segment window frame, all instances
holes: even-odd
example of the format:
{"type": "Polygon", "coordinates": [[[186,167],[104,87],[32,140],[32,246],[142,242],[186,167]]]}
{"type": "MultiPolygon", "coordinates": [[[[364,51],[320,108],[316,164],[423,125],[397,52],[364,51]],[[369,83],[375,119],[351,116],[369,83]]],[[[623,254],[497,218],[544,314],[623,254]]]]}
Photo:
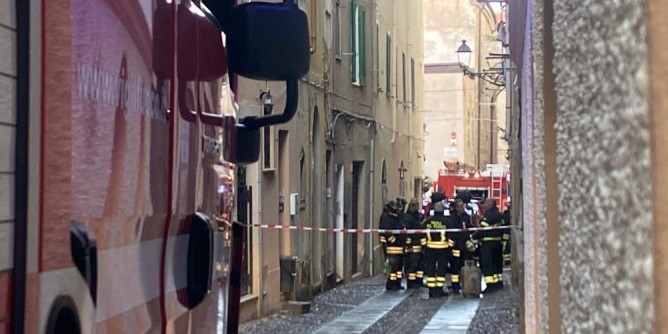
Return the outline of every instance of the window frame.
{"type": "Polygon", "coordinates": [[[351,62],[351,81],[353,85],[362,87],[366,85],[366,23],[366,11],[365,7],[360,5],[353,1],[351,4],[351,49],[352,53],[351,62]]]}
{"type": "Polygon", "coordinates": [[[411,57],[411,106],[414,107],[416,106],[416,80],[415,61],[414,57],[411,57]]]}
{"type": "Polygon", "coordinates": [[[407,87],[406,82],[407,84],[406,78],[407,74],[406,70],[406,53],[402,51],[402,100],[405,104],[407,101],[407,87]]]}
{"type": "Polygon", "coordinates": [[[392,34],[388,31],[386,35],[386,70],[385,68],[386,74],[386,95],[391,97],[392,93],[392,75],[391,77],[392,69],[391,63],[392,59],[392,34]]]}
{"type": "Polygon", "coordinates": [[[338,62],[342,60],[341,25],[341,8],[340,1],[338,0],[335,3],[334,11],[335,19],[334,17],[333,41],[333,45],[335,52],[335,58],[338,62]]]}

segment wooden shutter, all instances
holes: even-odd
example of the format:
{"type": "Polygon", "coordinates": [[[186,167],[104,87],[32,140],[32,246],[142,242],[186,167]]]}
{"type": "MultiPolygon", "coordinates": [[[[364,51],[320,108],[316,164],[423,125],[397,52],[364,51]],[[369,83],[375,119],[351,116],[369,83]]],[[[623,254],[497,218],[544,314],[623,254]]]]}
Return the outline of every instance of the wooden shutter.
{"type": "Polygon", "coordinates": [[[358,39],[359,37],[359,65],[359,84],[363,87],[366,83],[366,35],[365,12],[365,8],[360,6],[358,9],[358,21],[359,29],[358,27],[359,34],[358,39]]]}
{"type": "Polygon", "coordinates": [[[356,15],[357,3],[353,0],[351,3],[351,23],[350,27],[351,37],[351,49],[352,53],[351,58],[351,82],[356,82],[357,56],[357,51],[358,53],[357,47],[356,24],[357,24],[356,19],[356,15]]]}

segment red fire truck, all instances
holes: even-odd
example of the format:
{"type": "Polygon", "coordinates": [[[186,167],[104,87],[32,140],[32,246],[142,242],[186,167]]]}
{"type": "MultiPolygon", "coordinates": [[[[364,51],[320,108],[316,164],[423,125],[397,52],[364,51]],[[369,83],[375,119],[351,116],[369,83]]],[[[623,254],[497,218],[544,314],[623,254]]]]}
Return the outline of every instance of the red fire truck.
{"type": "Polygon", "coordinates": [[[482,171],[464,166],[458,166],[452,163],[445,163],[445,168],[440,170],[437,180],[434,183],[434,190],[443,192],[449,198],[454,198],[458,191],[466,190],[470,192],[474,201],[478,201],[487,198],[494,198],[497,202],[499,208],[502,212],[509,200],[508,195],[508,186],[510,179],[510,175],[502,165],[487,165],[486,170],[482,171]]]}
{"type": "Polygon", "coordinates": [[[297,109],[298,80],[309,70],[309,42],[307,16],[291,1],[270,4],[257,2],[237,4],[235,0],[94,0],[48,1],[15,1],[15,44],[0,36],[0,72],[7,70],[6,56],[15,67],[15,96],[0,86],[0,104],[15,106],[14,146],[1,154],[14,154],[13,196],[0,194],[1,208],[12,207],[13,220],[0,227],[0,242],[9,243],[10,256],[0,255],[0,333],[237,333],[244,210],[244,188],[238,185],[237,167],[258,160],[260,128],[289,121],[297,109]],[[237,119],[234,99],[237,75],[260,80],[286,82],[286,107],[282,114],[237,119]]]}

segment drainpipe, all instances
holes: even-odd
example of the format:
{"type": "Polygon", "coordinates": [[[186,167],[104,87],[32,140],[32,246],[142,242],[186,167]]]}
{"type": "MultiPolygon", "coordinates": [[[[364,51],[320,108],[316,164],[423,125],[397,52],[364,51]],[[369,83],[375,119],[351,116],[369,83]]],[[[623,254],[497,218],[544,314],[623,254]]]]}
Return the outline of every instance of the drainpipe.
{"type": "MultiPolygon", "coordinates": [[[[371,127],[370,129],[371,133],[370,154],[370,163],[369,180],[370,184],[369,201],[369,228],[373,228],[374,216],[374,211],[375,175],[375,140],[376,132],[375,121],[374,123],[370,123],[371,127]]],[[[374,271],[374,251],[373,234],[369,234],[369,245],[368,249],[369,253],[369,275],[373,277],[374,271]]]]}
{"type": "MultiPolygon", "coordinates": [[[[372,100],[372,113],[374,122],[370,123],[371,138],[370,149],[369,187],[370,188],[369,195],[369,228],[373,228],[375,206],[374,208],[375,178],[375,155],[376,119],[376,114],[377,102],[380,95],[377,89],[374,94],[375,95],[372,100]]],[[[369,233],[369,238],[368,254],[369,264],[369,276],[374,276],[374,251],[373,234],[369,233]]],[[[372,17],[377,18],[377,6],[375,0],[372,5],[372,17]]],[[[375,70],[374,75],[376,87],[380,87],[379,72],[375,70]]],[[[372,68],[379,67],[379,64],[373,64],[374,60],[379,59],[379,55],[375,57],[372,57],[372,68]]],[[[379,45],[379,41],[375,41],[374,45],[379,45]]],[[[380,50],[376,50],[377,55],[379,54],[380,50]]],[[[380,34],[375,34],[380,38],[380,34]]]]}
{"type": "MultiPolygon", "coordinates": [[[[481,167],[481,119],[482,87],[483,87],[481,78],[477,78],[478,82],[477,93],[477,101],[478,107],[477,116],[478,120],[477,129],[477,155],[476,168],[479,170],[481,167]]],[[[476,66],[478,67],[478,71],[481,71],[482,65],[481,57],[482,49],[481,41],[482,17],[482,12],[483,8],[481,5],[479,8],[477,24],[477,61],[476,66]]]]}
{"type": "Polygon", "coordinates": [[[396,122],[396,108],[397,110],[396,103],[396,98],[395,96],[395,100],[391,102],[392,108],[391,106],[392,112],[392,136],[390,142],[392,144],[394,144],[396,137],[396,127],[397,129],[396,122]]]}

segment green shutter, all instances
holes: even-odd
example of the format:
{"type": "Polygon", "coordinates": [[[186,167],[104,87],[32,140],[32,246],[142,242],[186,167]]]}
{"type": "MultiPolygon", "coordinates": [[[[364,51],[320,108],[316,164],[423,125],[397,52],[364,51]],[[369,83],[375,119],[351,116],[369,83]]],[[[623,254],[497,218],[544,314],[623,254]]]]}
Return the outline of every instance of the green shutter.
{"type": "Polygon", "coordinates": [[[366,84],[366,36],[365,11],[365,7],[359,7],[359,37],[360,41],[359,46],[359,60],[360,58],[359,71],[360,75],[359,82],[361,86],[367,85],[366,84]]]}
{"type": "Polygon", "coordinates": [[[355,82],[356,76],[356,66],[357,68],[356,57],[357,50],[356,47],[357,43],[356,28],[356,18],[355,14],[357,6],[354,0],[351,3],[351,26],[350,24],[351,30],[351,54],[352,52],[351,59],[351,82],[355,82]]]}

